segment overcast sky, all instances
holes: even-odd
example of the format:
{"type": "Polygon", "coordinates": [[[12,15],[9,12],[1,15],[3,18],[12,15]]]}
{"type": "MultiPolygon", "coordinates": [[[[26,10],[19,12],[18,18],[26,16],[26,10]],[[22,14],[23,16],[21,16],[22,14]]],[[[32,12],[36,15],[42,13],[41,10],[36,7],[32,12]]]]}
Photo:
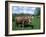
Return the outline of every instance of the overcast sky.
{"type": "Polygon", "coordinates": [[[32,7],[27,7],[17,6],[13,6],[12,9],[12,13],[15,14],[15,13],[18,14],[22,13],[27,14],[34,14],[34,12],[36,8],[32,7]]]}

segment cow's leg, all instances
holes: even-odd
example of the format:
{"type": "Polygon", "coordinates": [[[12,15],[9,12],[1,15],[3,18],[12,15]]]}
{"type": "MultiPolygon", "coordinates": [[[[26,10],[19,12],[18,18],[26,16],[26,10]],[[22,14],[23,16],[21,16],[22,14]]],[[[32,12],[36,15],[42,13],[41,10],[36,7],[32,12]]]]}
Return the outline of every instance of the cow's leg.
{"type": "Polygon", "coordinates": [[[22,24],[22,29],[24,29],[24,24],[22,24]]]}
{"type": "Polygon", "coordinates": [[[22,29],[24,29],[24,20],[22,23],[22,29]]]}

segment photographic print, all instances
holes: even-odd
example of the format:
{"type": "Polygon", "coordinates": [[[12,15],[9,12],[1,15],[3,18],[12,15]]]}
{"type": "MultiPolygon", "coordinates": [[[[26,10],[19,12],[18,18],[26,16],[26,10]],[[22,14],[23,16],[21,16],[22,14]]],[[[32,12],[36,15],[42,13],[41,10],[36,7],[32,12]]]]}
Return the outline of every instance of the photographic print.
{"type": "MultiPolygon", "coordinates": [[[[44,22],[45,24],[44,20],[45,16],[44,17],[45,13],[44,15],[45,11],[44,12],[45,8],[44,5],[46,4],[42,3],[37,3],[33,2],[35,3],[31,2],[21,2],[17,1],[13,2],[9,1],[10,2],[6,1],[7,6],[6,4],[5,8],[6,6],[6,12],[7,16],[9,17],[6,17],[6,23],[7,21],[6,25],[7,23],[5,30],[6,28],[6,33],[5,31],[6,35],[19,35],[32,34],[43,34],[45,32],[44,29],[45,31],[44,26],[44,22]],[[7,13],[8,13],[9,14],[7,14],[7,13]],[[7,18],[8,18],[8,19],[7,20],[7,18]]],[[[6,15],[5,14],[5,16],[6,16],[6,15]]]]}
{"type": "Polygon", "coordinates": [[[36,29],[40,29],[40,7],[31,7],[19,6],[13,6],[12,9],[12,30],[27,30],[36,29]]]}

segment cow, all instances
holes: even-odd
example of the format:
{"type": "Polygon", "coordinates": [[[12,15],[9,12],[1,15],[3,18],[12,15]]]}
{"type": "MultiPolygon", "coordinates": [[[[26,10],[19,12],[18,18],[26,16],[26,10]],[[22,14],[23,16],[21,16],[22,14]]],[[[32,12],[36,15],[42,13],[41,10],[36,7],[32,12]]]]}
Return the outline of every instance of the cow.
{"type": "Polygon", "coordinates": [[[16,18],[16,22],[17,26],[22,25],[20,26],[24,25],[29,22],[28,18],[25,18],[25,16],[19,16],[17,17],[16,18]]]}
{"type": "Polygon", "coordinates": [[[30,24],[32,22],[32,18],[31,17],[33,16],[17,16],[16,18],[16,22],[17,26],[21,26],[22,27],[23,26],[24,28],[24,25],[30,24]]]}

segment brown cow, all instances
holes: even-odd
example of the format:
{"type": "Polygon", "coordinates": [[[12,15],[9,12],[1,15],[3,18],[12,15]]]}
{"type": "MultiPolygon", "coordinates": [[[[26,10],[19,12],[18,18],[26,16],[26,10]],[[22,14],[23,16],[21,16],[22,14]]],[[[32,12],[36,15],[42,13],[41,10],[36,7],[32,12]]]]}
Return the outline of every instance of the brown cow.
{"type": "Polygon", "coordinates": [[[29,23],[30,25],[31,21],[31,17],[27,16],[20,16],[16,17],[16,23],[18,27],[19,25],[17,24],[21,24],[21,26],[22,26],[29,23]]]}

